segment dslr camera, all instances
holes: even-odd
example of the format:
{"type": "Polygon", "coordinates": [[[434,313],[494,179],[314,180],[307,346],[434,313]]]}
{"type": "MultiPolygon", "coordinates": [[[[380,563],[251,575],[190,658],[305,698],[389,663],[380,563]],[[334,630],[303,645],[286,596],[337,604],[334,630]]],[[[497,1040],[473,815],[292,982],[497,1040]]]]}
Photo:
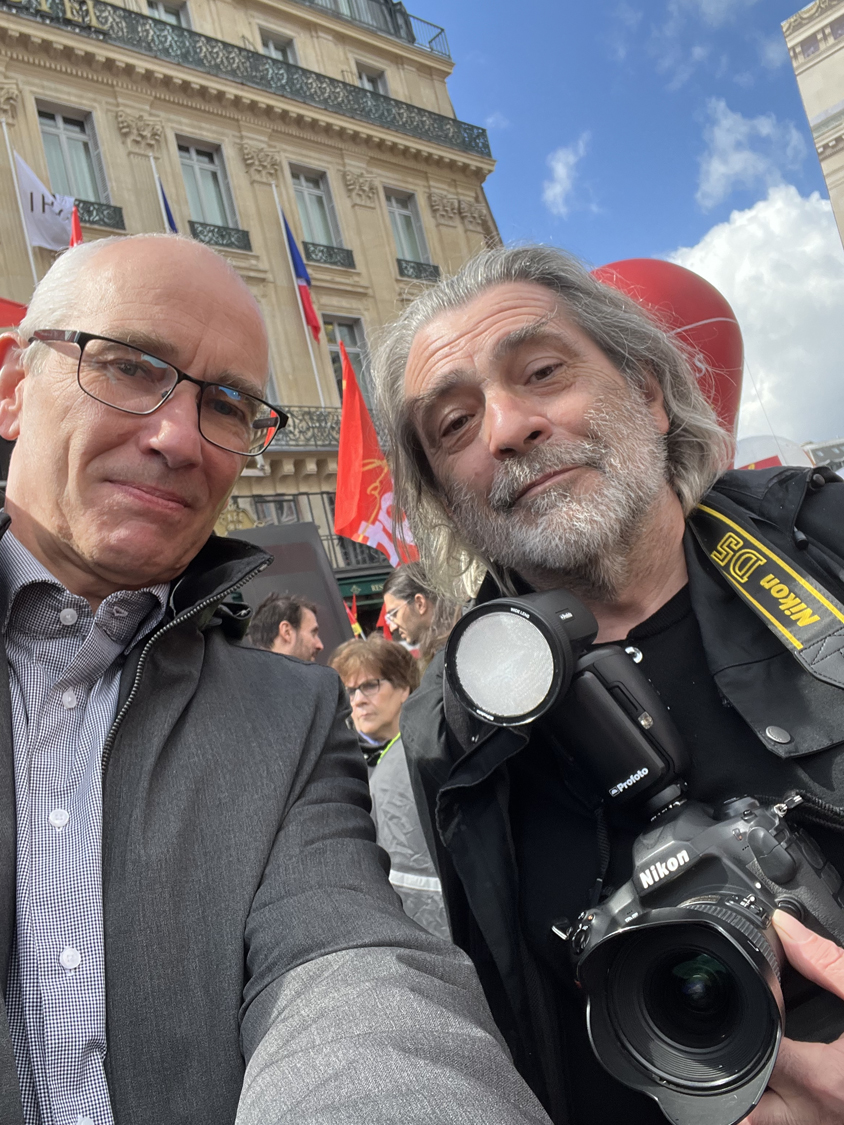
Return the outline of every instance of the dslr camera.
{"type": "Polygon", "coordinates": [[[554,925],[562,956],[570,956],[585,994],[588,1032],[596,1057],[619,1081],[654,1098],[674,1125],[736,1125],[755,1107],[767,1086],[785,1027],[793,1038],[826,1042],[844,1031],[844,1003],[801,978],[789,966],[770,918],[775,908],[786,910],[823,936],[844,945],[844,910],[840,877],[807,834],[786,820],[803,801],[797,793],[766,807],[750,796],[736,796],[715,810],[685,797],[688,756],[669,713],[629,653],[615,645],[590,648],[598,629],[593,615],[567,590],[495,600],[470,610],[453,629],[445,653],[445,673],[453,695],[478,719],[500,726],[522,725],[548,715],[568,752],[591,776],[606,805],[628,805],[641,812],[644,829],[633,845],[631,878],[574,922],[554,925]]]}

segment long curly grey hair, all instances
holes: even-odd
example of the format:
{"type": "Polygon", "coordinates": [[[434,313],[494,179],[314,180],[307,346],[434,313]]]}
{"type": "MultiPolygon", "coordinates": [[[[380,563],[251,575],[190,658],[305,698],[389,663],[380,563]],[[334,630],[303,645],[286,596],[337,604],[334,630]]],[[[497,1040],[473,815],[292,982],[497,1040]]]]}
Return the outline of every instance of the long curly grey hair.
{"type": "Polygon", "coordinates": [[[491,286],[522,281],[541,285],[555,293],[563,310],[589,336],[633,386],[643,390],[647,373],[658,379],[670,425],[666,440],[668,477],[687,515],[729,463],[732,453],[732,436],[721,427],[695,375],[695,359],[637,304],[617,290],[597,281],[575,258],[560,250],[544,246],[486,249],[467,263],[456,275],[444,279],[410,304],[396,321],[383,330],[373,352],[372,375],[378,413],[386,436],[394,486],[394,512],[404,512],[430,584],[445,595],[460,599],[473,592],[484,569],[495,569],[493,560],[482,558],[464,539],[443,504],[442,491],[432,471],[408,411],[404,393],[404,377],[411,346],[418,332],[437,316],[466,305],[491,286]]]}

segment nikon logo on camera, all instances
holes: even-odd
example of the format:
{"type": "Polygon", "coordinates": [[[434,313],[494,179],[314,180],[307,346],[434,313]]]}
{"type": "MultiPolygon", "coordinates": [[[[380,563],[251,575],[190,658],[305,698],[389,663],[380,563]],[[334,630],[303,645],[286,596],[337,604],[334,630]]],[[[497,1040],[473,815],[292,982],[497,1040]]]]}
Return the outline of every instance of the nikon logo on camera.
{"type": "Polygon", "coordinates": [[[627,778],[613,786],[609,791],[609,795],[614,798],[648,775],[649,771],[647,767],[642,767],[627,778]]]}
{"type": "Polygon", "coordinates": [[[648,889],[675,872],[689,862],[689,853],[684,849],[664,861],[658,861],[645,870],[638,873],[638,877],[644,890],[648,889]]]}

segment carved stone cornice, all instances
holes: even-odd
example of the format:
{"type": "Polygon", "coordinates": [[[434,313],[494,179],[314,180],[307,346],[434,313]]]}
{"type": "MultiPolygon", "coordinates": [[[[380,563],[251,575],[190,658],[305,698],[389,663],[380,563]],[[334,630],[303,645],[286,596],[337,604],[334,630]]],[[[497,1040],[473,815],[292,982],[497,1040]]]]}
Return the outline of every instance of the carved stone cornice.
{"type": "Polygon", "coordinates": [[[467,230],[487,234],[490,230],[490,224],[486,208],[481,203],[460,199],[459,204],[459,213],[467,230]]]}
{"type": "Polygon", "coordinates": [[[783,22],[782,26],[784,34],[788,36],[804,28],[827,10],[840,6],[844,0],[813,0],[815,1],[783,22]]]}
{"type": "Polygon", "coordinates": [[[244,163],[252,183],[273,184],[277,179],[281,156],[280,151],[270,148],[261,148],[244,140],[240,145],[244,163]]]}
{"type": "Polygon", "coordinates": [[[429,202],[436,221],[439,225],[456,226],[457,222],[460,202],[457,197],[451,196],[444,192],[432,191],[429,195],[429,202]]]}
{"type": "Polygon", "coordinates": [[[344,170],[343,179],[352,204],[358,206],[375,207],[378,187],[376,179],[362,171],[356,172],[344,170]]]}
{"type": "Polygon", "coordinates": [[[116,116],[118,129],[131,154],[146,156],[158,154],[163,130],[163,123],[161,119],[146,116],[140,113],[135,116],[130,115],[124,109],[118,109],[116,116]]]}
{"type": "Polygon", "coordinates": [[[15,84],[11,83],[0,85],[0,119],[9,123],[13,123],[16,117],[19,94],[19,89],[15,84]]]}

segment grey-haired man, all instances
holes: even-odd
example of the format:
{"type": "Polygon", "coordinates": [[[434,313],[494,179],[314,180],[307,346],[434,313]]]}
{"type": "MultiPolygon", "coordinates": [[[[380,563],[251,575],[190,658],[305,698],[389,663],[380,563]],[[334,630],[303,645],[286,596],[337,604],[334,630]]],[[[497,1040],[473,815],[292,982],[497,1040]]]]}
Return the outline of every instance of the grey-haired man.
{"type": "Polygon", "coordinates": [[[344,691],[335,672],[238,644],[246,627],[243,605],[226,599],[270,561],[255,547],[211,535],[246,457],[265,449],[282,419],[264,398],[268,341],[257,303],[226,260],[187,238],[140,236],[84,245],[59,258],[37,290],[19,333],[0,338],[0,434],[14,441],[0,544],[0,732],[0,1120],[6,1125],[181,1125],[334,1122],[541,1122],[544,1117],[498,1043],[467,959],[409,923],[388,884],[370,820],[363,762],[345,723],[344,691]]]}
{"type": "MultiPolygon", "coordinates": [[[[486,570],[480,601],[508,592],[569,588],[589,606],[599,623],[598,642],[621,642],[642,652],[642,669],[662,695],[691,751],[690,795],[712,805],[738,794],[778,795],[797,788],[809,799],[844,806],[844,689],[812,676],[727,583],[687,529],[687,519],[707,490],[745,526],[844,601],[844,486],[829,474],[792,470],[724,475],[731,445],[698,387],[690,362],[665,333],[632,302],[600,284],[568,256],[546,247],[488,251],[418,298],[384,336],[373,367],[383,420],[391,432],[396,507],[406,512],[428,576],[445,591],[471,564],[486,570]]],[[[604,1074],[592,1054],[571,963],[550,927],[560,918],[576,919],[605,887],[617,886],[631,876],[631,842],[642,826],[635,817],[601,808],[601,795],[571,762],[552,722],[504,730],[459,716],[459,705],[443,686],[440,661],[405,706],[402,718],[404,745],[438,865],[454,938],[475,958],[491,1006],[520,1068],[559,1125],[622,1120],[628,1125],[655,1125],[663,1118],[656,1104],[604,1074]]],[[[829,1046],[784,1041],[770,1087],[750,1119],[753,1125],[844,1121],[844,1037],[829,1046]]],[[[844,953],[779,913],[778,927],[791,960],[807,975],[844,996],[844,953]]],[[[844,872],[841,833],[818,829],[821,845],[844,872]]]]}

